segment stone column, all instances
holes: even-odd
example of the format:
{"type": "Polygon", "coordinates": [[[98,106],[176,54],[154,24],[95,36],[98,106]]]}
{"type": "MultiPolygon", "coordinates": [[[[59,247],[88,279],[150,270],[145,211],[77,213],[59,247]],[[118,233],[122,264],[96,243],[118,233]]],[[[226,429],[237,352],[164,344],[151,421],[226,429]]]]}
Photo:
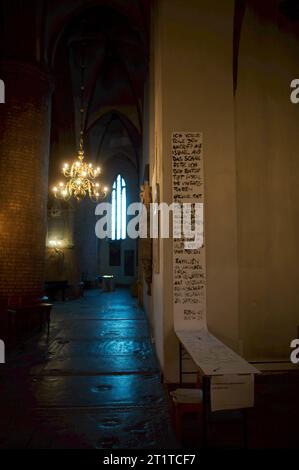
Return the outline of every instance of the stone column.
{"type": "MultiPolygon", "coordinates": [[[[171,140],[172,132],[203,132],[203,152],[205,176],[205,234],[207,281],[206,288],[207,298],[207,320],[210,330],[233,349],[239,350],[237,231],[236,176],[235,151],[232,38],[233,34],[234,4],[232,0],[217,3],[217,16],[213,4],[208,0],[189,0],[185,2],[178,0],[160,0],[156,5],[153,18],[154,28],[151,63],[154,84],[152,96],[154,128],[151,132],[151,148],[156,150],[150,153],[151,174],[160,187],[160,202],[173,203],[172,181],[171,140]]],[[[179,349],[173,323],[173,243],[171,239],[160,240],[159,271],[153,273],[152,289],[155,344],[166,382],[177,383],[179,378],[179,349]]]]}
{"type": "Polygon", "coordinates": [[[13,298],[25,299],[34,296],[39,296],[43,293],[47,212],[49,146],[51,98],[52,86],[49,76],[37,66],[14,61],[2,61],[0,65],[0,77],[4,81],[6,89],[6,103],[0,105],[0,298],[2,302],[6,303],[13,298]]]}

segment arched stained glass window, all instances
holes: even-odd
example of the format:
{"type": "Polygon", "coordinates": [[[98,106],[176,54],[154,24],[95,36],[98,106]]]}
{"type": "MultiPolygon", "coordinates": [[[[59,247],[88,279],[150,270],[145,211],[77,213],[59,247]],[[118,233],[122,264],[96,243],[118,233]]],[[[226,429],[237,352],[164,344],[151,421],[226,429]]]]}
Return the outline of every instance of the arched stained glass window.
{"type": "Polygon", "coordinates": [[[113,184],[112,189],[112,240],[120,240],[126,238],[126,213],[127,209],[126,194],[126,184],[124,178],[120,175],[118,175],[113,184]]]}

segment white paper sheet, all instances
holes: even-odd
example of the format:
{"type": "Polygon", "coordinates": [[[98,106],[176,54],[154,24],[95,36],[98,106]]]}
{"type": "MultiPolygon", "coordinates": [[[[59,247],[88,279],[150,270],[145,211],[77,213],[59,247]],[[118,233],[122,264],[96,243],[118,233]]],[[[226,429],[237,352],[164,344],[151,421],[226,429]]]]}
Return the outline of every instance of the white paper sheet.
{"type": "MultiPolygon", "coordinates": [[[[194,250],[187,250],[184,245],[186,241],[184,238],[178,238],[173,240],[173,268],[174,288],[173,292],[174,298],[174,320],[175,330],[180,329],[192,330],[195,328],[206,327],[205,288],[206,269],[205,268],[205,248],[194,250]]],[[[203,170],[202,147],[202,133],[190,132],[176,132],[172,134],[172,164],[173,186],[173,201],[180,204],[187,203],[204,203],[203,170]]]]}
{"type": "Polygon", "coordinates": [[[233,375],[215,376],[211,378],[211,411],[229,410],[249,408],[254,406],[254,375],[233,375]]]}
{"type": "Polygon", "coordinates": [[[192,331],[176,331],[177,336],[188,352],[197,366],[204,375],[213,376],[228,374],[255,374],[260,372],[240,356],[211,334],[210,334],[206,328],[192,331]]]}

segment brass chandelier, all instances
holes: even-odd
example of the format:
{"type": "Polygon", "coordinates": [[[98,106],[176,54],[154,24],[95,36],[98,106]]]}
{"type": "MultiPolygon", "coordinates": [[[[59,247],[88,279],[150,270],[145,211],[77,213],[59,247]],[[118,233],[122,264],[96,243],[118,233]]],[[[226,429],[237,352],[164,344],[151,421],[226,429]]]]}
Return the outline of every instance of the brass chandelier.
{"type": "Polygon", "coordinates": [[[70,167],[69,164],[65,163],[62,169],[62,173],[68,180],[66,183],[60,182],[59,185],[54,187],[53,190],[55,197],[66,200],[67,200],[74,196],[78,201],[84,198],[88,195],[90,199],[96,202],[107,195],[108,189],[107,187],[101,188],[101,184],[95,180],[101,173],[100,168],[93,168],[93,164],[84,162],[84,156],[83,139],[81,137],[77,160],[73,162],[70,167]]]}
{"type": "Polygon", "coordinates": [[[86,67],[83,56],[83,47],[82,45],[81,68],[81,101],[80,112],[81,116],[80,135],[80,143],[77,158],[70,166],[67,162],[63,165],[62,172],[64,176],[68,181],[66,182],[61,182],[53,188],[53,192],[56,198],[67,200],[73,197],[79,201],[88,196],[92,201],[96,202],[103,198],[107,195],[108,189],[107,187],[102,188],[99,182],[96,180],[101,173],[100,167],[94,168],[91,163],[86,163],[84,159],[84,143],[83,138],[84,130],[84,72],[86,67]]]}

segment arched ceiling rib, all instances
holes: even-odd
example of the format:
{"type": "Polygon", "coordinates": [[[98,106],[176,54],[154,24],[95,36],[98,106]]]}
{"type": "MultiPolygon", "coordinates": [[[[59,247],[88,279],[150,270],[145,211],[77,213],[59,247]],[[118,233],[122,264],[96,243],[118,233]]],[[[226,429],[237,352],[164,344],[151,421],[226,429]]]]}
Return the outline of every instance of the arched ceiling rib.
{"type": "Polygon", "coordinates": [[[51,0],[51,4],[46,12],[48,20],[45,36],[45,41],[47,52],[48,61],[52,66],[55,61],[55,56],[58,46],[62,39],[69,24],[73,22],[89,9],[103,7],[109,7],[126,18],[131,27],[137,31],[144,48],[148,55],[149,45],[148,33],[149,29],[148,22],[151,0],[64,0],[62,3],[61,0],[51,0]]]}
{"type": "MultiPolygon", "coordinates": [[[[75,124],[77,135],[79,135],[80,111],[80,68],[82,43],[86,52],[86,59],[84,101],[85,119],[84,128],[86,133],[100,139],[91,129],[99,125],[99,129],[105,123],[118,119],[126,131],[132,144],[137,162],[141,147],[144,82],[146,78],[148,62],[147,31],[145,27],[144,11],[136,0],[126,1],[109,1],[85,2],[85,10],[77,9],[68,17],[71,21],[64,27],[59,43],[56,49],[55,64],[62,63],[67,56],[70,70],[72,92],[74,99],[75,124]]],[[[106,139],[109,132],[109,124],[105,131],[106,139]]],[[[98,143],[99,149],[102,144],[98,143]]]]}
{"type": "Polygon", "coordinates": [[[92,134],[96,134],[98,138],[98,143],[96,153],[98,159],[101,159],[103,154],[103,150],[108,141],[116,141],[113,149],[123,145],[127,147],[131,147],[131,151],[127,150],[131,155],[131,161],[138,170],[139,166],[139,155],[141,147],[141,138],[140,134],[136,128],[128,118],[120,112],[114,110],[101,116],[88,131],[88,135],[92,138],[92,134]],[[119,138],[117,142],[118,134],[126,135],[128,143],[123,143],[119,138]],[[124,132],[120,132],[122,128],[124,132]]]}

